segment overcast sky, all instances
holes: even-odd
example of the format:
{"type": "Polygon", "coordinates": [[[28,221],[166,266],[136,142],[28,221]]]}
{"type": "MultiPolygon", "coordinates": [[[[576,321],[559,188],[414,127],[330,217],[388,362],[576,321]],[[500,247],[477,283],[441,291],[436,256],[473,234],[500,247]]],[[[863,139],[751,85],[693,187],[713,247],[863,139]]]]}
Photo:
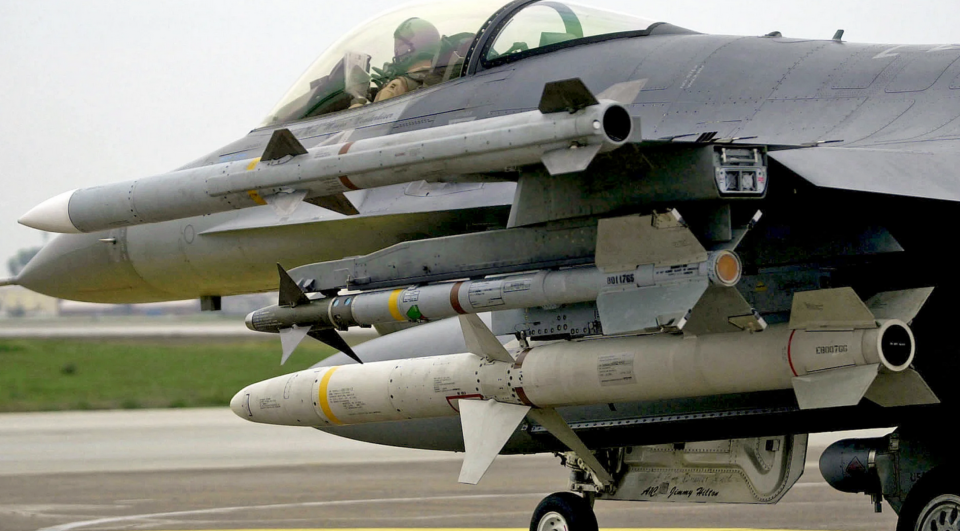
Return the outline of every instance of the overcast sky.
{"type": "MultiPolygon", "coordinates": [[[[159,2],[119,0],[0,0],[0,140],[5,156],[0,168],[0,277],[6,276],[5,261],[20,248],[41,244],[43,233],[17,225],[16,218],[41,201],[67,190],[163,173],[214,150],[253,129],[319,53],[346,31],[380,11],[395,6],[398,2],[379,0],[360,2],[225,0],[166,0],[159,2]]],[[[887,43],[960,43],[960,0],[842,0],[764,1],[760,0],[692,1],[582,0],[578,3],[601,6],[714,34],[759,35],[778,30],[788,37],[830,38],[839,27],[845,29],[847,41],[887,43]]]]}

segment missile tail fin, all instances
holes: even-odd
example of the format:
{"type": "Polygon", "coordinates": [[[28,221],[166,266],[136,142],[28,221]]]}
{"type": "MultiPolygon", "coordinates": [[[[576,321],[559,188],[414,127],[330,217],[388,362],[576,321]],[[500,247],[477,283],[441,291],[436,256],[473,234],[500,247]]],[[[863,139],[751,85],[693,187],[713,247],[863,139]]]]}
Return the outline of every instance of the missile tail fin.
{"type": "Polygon", "coordinates": [[[603,147],[599,144],[580,147],[573,147],[551,151],[544,153],[541,159],[543,163],[550,175],[560,175],[585,171],[603,147]]]}
{"type": "Polygon", "coordinates": [[[359,357],[339,334],[334,329],[324,329],[322,330],[313,330],[308,333],[309,336],[331,347],[336,349],[345,354],[360,364],[364,364],[359,357]]]}
{"type": "Polygon", "coordinates": [[[538,423],[550,433],[574,452],[591,470],[602,483],[609,484],[613,482],[613,478],[605,468],[554,408],[533,409],[529,413],[530,418],[538,423]]]}
{"type": "Polygon", "coordinates": [[[934,288],[920,288],[901,291],[879,293],[865,303],[877,320],[898,319],[908,324],[912,322],[933,292],[934,288]]]}
{"type": "Polygon", "coordinates": [[[329,196],[312,198],[304,200],[308,203],[348,216],[354,216],[360,213],[350,200],[342,193],[329,196]]]}
{"type": "Polygon", "coordinates": [[[911,368],[898,373],[880,373],[877,378],[867,392],[865,397],[883,407],[898,407],[916,405],[928,405],[941,403],[939,399],[919,374],[911,368]]]}
{"type": "Polygon", "coordinates": [[[476,314],[468,314],[459,316],[461,326],[467,350],[476,355],[492,361],[497,361],[514,364],[514,359],[490,330],[476,314]]]}
{"type": "Polygon", "coordinates": [[[264,196],[262,198],[274,211],[279,218],[287,218],[293,215],[303,202],[307,194],[306,190],[294,190],[281,192],[264,196]]]}
{"type": "Polygon", "coordinates": [[[310,327],[301,327],[293,326],[293,327],[280,330],[280,336],[283,352],[281,361],[281,365],[285,364],[288,359],[305,338],[310,331],[310,327]]]}
{"type": "Polygon", "coordinates": [[[851,287],[847,287],[832,289],[828,289],[794,293],[789,328],[796,330],[872,329],[877,327],[876,318],[851,287]]]}
{"type": "Polygon", "coordinates": [[[279,286],[279,305],[286,307],[296,307],[300,305],[309,304],[310,301],[305,292],[292,278],[280,264],[277,264],[280,281],[279,286]]]}
{"type": "Polygon", "coordinates": [[[306,154],[307,150],[304,147],[289,130],[285,128],[276,130],[269,141],[261,158],[261,162],[266,162],[281,159],[288,156],[296,156],[306,154]]]}
{"type": "Polygon", "coordinates": [[[464,460],[459,478],[459,483],[477,484],[531,408],[527,406],[503,403],[494,401],[460,400],[459,405],[465,452],[464,460]]]}
{"type": "Polygon", "coordinates": [[[877,378],[880,364],[870,364],[823,371],[793,378],[792,383],[800,409],[804,410],[851,406],[857,405],[877,378]]]}
{"type": "Polygon", "coordinates": [[[538,109],[545,114],[564,112],[574,113],[588,107],[599,104],[598,100],[579,78],[565,80],[546,83],[538,109]]]}

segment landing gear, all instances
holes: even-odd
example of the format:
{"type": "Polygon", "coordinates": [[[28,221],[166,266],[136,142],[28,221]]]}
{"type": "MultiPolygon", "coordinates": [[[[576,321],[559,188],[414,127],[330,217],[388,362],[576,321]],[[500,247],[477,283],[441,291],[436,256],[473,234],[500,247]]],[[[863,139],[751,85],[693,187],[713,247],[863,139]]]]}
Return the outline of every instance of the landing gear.
{"type": "Polygon", "coordinates": [[[553,494],[543,499],[534,512],[529,531],[598,531],[598,525],[595,514],[591,505],[584,497],[568,492],[553,494]]]}
{"type": "Polygon", "coordinates": [[[935,470],[926,477],[922,478],[910,493],[900,513],[897,531],[960,531],[960,487],[956,486],[954,469],[949,471],[945,470],[935,470]]]}

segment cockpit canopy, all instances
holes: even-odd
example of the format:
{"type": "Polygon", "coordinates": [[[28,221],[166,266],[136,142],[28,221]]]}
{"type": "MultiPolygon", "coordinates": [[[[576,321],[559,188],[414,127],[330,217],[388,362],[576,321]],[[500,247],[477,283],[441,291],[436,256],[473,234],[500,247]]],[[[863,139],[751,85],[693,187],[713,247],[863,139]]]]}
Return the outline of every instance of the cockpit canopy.
{"type": "Polygon", "coordinates": [[[530,55],[538,50],[549,51],[552,45],[571,43],[593,37],[646,30],[652,22],[640,18],[559,1],[547,0],[529,4],[495,27],[488,27],[503,6],[503,0],[474,0],[467,2],[441,0],[408,4],[373,19],[344,36],[322,54],[288,92],[260,126],[268,127],[359,107],[394,94],[395,80],[402,79],[404,88],[428,87],[458,78],[466,73],[468,54],[486,32],[495,32],[492,42],[482,53],[481,64],[493,65],[504,62],[513,56],[530,55]]]}

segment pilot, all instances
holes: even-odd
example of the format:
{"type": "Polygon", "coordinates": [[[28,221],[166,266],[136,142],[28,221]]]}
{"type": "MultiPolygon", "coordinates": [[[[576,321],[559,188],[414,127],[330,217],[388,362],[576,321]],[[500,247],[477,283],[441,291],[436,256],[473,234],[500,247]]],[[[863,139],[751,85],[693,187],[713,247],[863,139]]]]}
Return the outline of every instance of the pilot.
{"type": "Polygon", "coordinates": [[[432,70],[434,57],[439,48],[441,40],[437,28],[431,23],[419,18],[410,18],[402,23],[394,33],[395,45],[395,52],[392,79],[383,86],[377,94],[375,101],[382,101],[399,96],[424,86],[427,77],[432,70]]]}

